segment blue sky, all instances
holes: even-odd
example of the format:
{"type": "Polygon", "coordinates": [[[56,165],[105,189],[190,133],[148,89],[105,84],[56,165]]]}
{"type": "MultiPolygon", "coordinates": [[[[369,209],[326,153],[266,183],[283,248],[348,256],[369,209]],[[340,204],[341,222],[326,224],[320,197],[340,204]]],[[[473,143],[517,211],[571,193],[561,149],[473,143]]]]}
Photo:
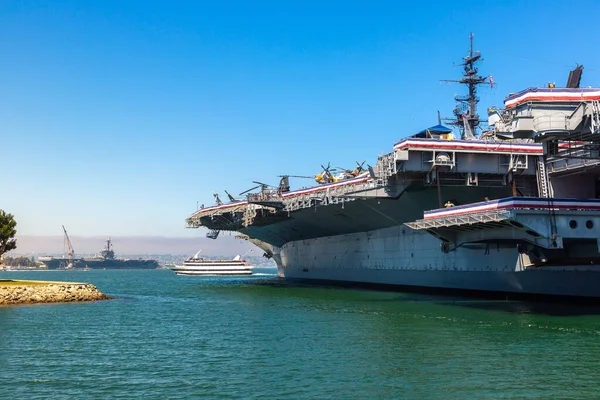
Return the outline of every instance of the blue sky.
{"type": "MultiPolygon", "coordinates": [[[[238,193],[252,186],[254,180],[277,184],[279,174],[315,175],[326,162],[352,169],[355,160],[374,163],[378,154],[390,151],[395,141],[437,123],[437,110],[450,117],[455,94],[464,92],[458,86],[440,83],[440,79],[458,79],[462,70],[454,66],[467,52],[469,31],[475,33],[475,48],[483,51],[482,75],[493,75],[498,86],[480,90],[481,106],[500,105],[506,94],[555,80],[560,87],[576,63],[585,65],[582,86],[600,86],[600,34],[593,22],[600,9],[600,2],[513,1],[469,3],[428,1],[407,6],[399,2],[329,2],[29,1],[4,0],[0,5],[1,60],[0,121],[3,174],[0,207],[16,215],[20,235],[60,235],[63,223],[73,235],[200,236],[205,232],[184,229],[184,220],[200,203],[211,204],[213,191],[238,193]]],[[[291,184],[302,187],[312,182],[297,179],[291,184]]]]}

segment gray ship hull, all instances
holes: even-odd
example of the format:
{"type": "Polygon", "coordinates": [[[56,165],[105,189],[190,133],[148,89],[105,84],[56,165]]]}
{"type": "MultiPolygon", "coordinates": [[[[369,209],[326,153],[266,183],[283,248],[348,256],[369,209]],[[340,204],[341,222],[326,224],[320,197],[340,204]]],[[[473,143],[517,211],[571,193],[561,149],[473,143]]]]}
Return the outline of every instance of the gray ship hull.
{"type": "MultiPolygon", "coordinates": [[[[111,259],[107,260],[93,259],[74,259],[71,268],[82,269],[88,268],[91,269],[155,269],[159,266],[157,261],[153,260],[129,260],[111,259]]],[[[67,258],[54,258],[42,261],[50,270],[65,269],[69,268],[69,263],[67,258]]]]}
{"type": "Polygon", "coordinates": [[[128,260],[113,259],[99,260],[88,260],[84,259],[83,261],[87,268],[94,269],[155,269],[159,266],[157,261],[153,260],[146,260],[142,259],[128,260]]]}
{"type": "MultiPolygon", "coordinates": [[[[594,265],[588,261],[578,264],[576,260],[557,265],[525,268],[521,265],[517,246],[514,242],[484,243],[471,243],[448,253],[443,253],[440,240],[425,232],[411,229],[403,224],[423,216],[423,209],[436,208],[438,200],[435,188],[418,186],[394,199],[361,199],[342,205],[331,205],[295,211],[286,219],[270,224],[249,226],[239,230],[267,253],[272,255],[278,266],[279,275],[288,279],[310,280],[442,289],[564,296],[600,297],[600,261],[594,265]]],[[[469,188],[444,188],[444,198],[457,199],[457,204],[475,202],[489,194],[500,197],[509,190],[501,188],[469,188]]]]}
{"type": "Polygon", "coordinates": [[[515,245],[507,244],[474,244],[449,253],[442,252],[440,242],[428,234],[412,231],[406,227],[399,226],[380,230],[291,242],[280,248],[272,248],[280,276],[290,279],[312,280],[369,284],[406,286],[420,288],[430,288],[471,291],[480,291],[557,296],[600,297],[600,265],[558,265],[524,269],[519,262],[519,254],[515,245]]]}
{"type": "MultiPolygon", "coordinates": [[[[66,258],[53,258],[41,260],[44,264],[50,270],[65,269],[69,268],[69,260],[66,258]]],[[[71,267],[76,268],[84,268],[84,265],[82,259],[74,259],[71,267]]]]}
{"type": "MultiPolygon", "coordinates": [[[[600,257],[594,244],[586,250],[580,248],[576,251],[582,259],[573,259],[574,253],[555,257],[551,265],[524,267],[517,242],[513,240],[485,241],[466,244],[450,252],[443,252],[441,241],[427,232],[414,230],[403,224],[423,217],[423,209],[435,209],[438,205],[437,188],[414,185],[396,198],[381,199],[373,198],[358,199],[344,204],[333,204],[294,211],[273,223],[255,224],[238,229],[276,261],[280,277],[295,279],[426,288],[563,296],[600,297],[600,257]],[[564,262],[555,261],[562,257],[564,262]]],[[[452,199],[458,204],[467,204],[479,201],[488,195],[499,198],[511,191],[505,188],[451,187],[442,190],[445,199],[452,199]]]]}
{"type": "Polygon", "coordinates": [[[287,267],[279,270],[282,277],[291,280],[307,280],[342,284],[349,283],[363,285],[370,284],[374,285],[406,287],[418,289],[443,289],[455,292],[462,291],[508,293],[523,295],[563,296],[576,297],[592,297],[599,298],[598,287],[600,283],[600,271],[588,272],[582,267],[564,266],[558,267],[554,270],[511,272],[453,271],[405,271],[394,269],[377,270],[356,268],[349,270],[309,270],[287,267]]]}

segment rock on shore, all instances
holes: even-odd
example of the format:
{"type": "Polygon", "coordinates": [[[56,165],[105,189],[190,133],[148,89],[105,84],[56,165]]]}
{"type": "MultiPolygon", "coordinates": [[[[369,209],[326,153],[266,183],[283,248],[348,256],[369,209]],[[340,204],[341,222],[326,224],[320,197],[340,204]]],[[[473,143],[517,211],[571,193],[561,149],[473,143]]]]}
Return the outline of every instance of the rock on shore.
{"type": "Polygon", "coordinates": [[[111,298],[102,293],[93,284],[79,283],[47,283],[32,282],[32,284],[27,284],[27,282],[19,282],[18,284],[5,286],[0,285],[0,305],[22,304],[45,303],[73,302],[107,300],[111,298]]]}

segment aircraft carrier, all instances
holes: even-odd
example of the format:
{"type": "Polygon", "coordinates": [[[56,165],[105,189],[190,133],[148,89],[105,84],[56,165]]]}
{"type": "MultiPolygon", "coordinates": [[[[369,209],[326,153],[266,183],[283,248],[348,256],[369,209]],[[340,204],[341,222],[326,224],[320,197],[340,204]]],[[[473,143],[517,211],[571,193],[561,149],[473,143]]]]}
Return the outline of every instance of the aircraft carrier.
{"type": "Polygon", "coordinates": [[[458,96],[451,130],[440,123],[398,142],[372,166],[359,165],[352,171],[331,172],[328,164],[316,178],[318,186],[290,191],[289,176],[283,176],[278,188],[261,184],[242,201],[228,194],[231,202],[224,203],[215,195],[216,205],[195,211],[185,220],[190,228],[207,227],[209,238],[217,238],[220,231],[235,231],[264,250],[265,256],[275,259],[281,278],[457,290],[567,296],[600,297],[600,88],[581,88],[582,65],[570,72],[566,87],[529,88],[506,98],[502,109],[488,109],[487,129],[481,129],[477,106],[477,88],[481,85],[493,85],[492,77],[479,76],[477,65],[482,55],[472,49],[472,35],[470,51],[462,61],[464,73],[456,82],[468,88],[468,95],[458,96]]]}
{"type": "Polygon", "coordinates": [[[63,225],[65,250],[66,255],[62,257],[39,257],[38,261],[44,263],[49,270],[90,269],[155,269],[159,267],[158,261],[151,259],[128,259],[116,258],[113,249],[112,242],[110,238],[106,240],[105,248],[96,256],[79,258],[75,257],[75,253],[70,239],[64,226],[63,225]]]}

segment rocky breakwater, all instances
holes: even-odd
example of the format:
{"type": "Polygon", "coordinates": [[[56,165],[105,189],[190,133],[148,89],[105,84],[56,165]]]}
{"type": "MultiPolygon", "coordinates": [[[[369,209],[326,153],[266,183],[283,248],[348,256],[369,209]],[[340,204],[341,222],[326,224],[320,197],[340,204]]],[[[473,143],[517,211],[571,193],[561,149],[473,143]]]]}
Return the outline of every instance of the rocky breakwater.
{"type": "Polygon", "coordinates": [[[98,290],[94,285],[85,283],[53,282],[27,281],[0,280],[0,305],[26,304],[41,303],[50,303],[73,302],[107,300],[109,297],[98,290]]]}

